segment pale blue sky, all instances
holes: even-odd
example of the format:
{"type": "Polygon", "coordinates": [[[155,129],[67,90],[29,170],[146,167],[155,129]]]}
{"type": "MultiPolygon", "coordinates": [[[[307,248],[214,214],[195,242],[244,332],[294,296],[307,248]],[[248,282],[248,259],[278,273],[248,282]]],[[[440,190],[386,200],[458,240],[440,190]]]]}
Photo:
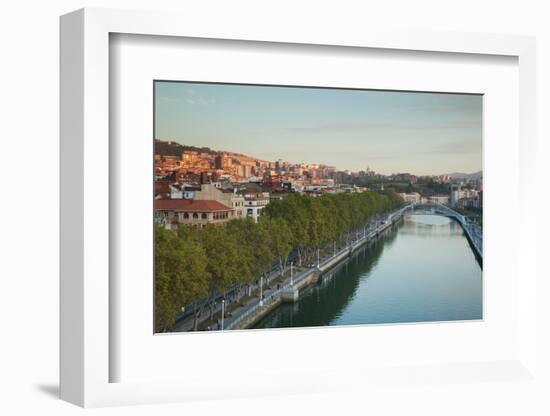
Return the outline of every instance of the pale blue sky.
{"type": "Polygon", "coordinates": [[[237,152],[263,159],[274,161],[280,158],[293,163],[321,163],[355,171],[369,168],[382,173],[410,172],[418,175],[463,172],[469,173],[482,170],[482,97],[478,95],[441,94],[354,90],[165,82],[155,82],[155,137],[162,140],[173,140],[183,144],[237,152]]]}

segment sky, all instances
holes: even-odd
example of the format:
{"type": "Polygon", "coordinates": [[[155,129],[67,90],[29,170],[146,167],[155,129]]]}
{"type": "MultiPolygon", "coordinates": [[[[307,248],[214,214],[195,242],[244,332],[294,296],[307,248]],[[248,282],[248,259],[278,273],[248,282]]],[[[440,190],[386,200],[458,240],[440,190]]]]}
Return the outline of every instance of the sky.
{"type": "Polygon", "coordinates": [[[280,159],[293,163],[317,163],[355,171],[369,169],[385,174],[406,172],[418,175],[435,175],[458,172],[471,173],[482,170],[482,95],[476,95],[312,88],[174,82],[156,81],[155,86],[155,139],[172,140],[183,144],[241,153],[261,159],[272,161],[280,159]]]}

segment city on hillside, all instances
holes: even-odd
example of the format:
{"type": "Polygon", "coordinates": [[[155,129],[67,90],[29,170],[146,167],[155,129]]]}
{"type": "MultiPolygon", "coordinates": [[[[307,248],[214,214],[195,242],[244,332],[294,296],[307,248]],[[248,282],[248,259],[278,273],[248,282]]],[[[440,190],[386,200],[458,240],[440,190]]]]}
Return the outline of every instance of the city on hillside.
{"type": "Polygon", "coordinates": [[[281,160],[269,161],[237,153],[183,145],[174,141],[166,141],[155,139],[154,175],[155,179],[155,221],[169,229],[175,229],[179,223],[201,226],[208,224],[223,223],[232,219],[248,217],[257,222],[262,211],[270,201],[282,198],[291,192],[316,196],[326,194],[367,192],[371,190],[379,191],[391,187],[408,203],[437,203],[447,205],[481,223],[483,184],[481,173],[467,174],[458,173],[429,176],[419,176],[409,173],[380,174],[369,168],[355,172],[321,164],[293,163],[281,160]]]}

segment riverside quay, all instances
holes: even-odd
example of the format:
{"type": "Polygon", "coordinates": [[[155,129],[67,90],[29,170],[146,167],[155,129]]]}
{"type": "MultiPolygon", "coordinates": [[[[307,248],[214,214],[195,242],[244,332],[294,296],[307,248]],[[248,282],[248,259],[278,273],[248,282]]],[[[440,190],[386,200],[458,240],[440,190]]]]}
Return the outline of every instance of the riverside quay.
{"type": "Polygon", "coordinates": [[[282,275],[276,268],[249,285],[239,301],[235,287],[220,295],[197,318],[190,305],[189,310],[181,315],[172,331],[189,331],[198,327],[203,330],[223,330],[322,326],[333,325],[366,324],[482,319],[482,239],[477,225],[468,221],[464,216],[441,204],[411,204],[387,214],[378,216],[353,235],[346,244],[319,249],[311,263],[298,267],[296,258],[288,260],[288,270],[282,275]]]}

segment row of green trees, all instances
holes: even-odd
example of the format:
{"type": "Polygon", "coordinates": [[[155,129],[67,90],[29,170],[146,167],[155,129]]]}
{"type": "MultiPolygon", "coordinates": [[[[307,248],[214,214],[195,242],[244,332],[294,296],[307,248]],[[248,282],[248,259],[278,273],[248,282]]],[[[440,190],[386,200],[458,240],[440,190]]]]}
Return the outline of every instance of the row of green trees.
{"type": "Polygon", "coordinates": [[[334,242],[342,244],[348,241],[356,232],[364,227],[371,219],[375,215],[399,208],[403,205],[403,200],[394,190],[390,189],[382,193],[374,192],[335,194],[326,194],[320,197],[309,197],[298,194],[292,194],[282,200],[272,202],[264,209],[264,215],[270,217],[284,220],[288,225],[292,234],[291,244],[298,252],[299,264],[309,261],[319,248],[334,242]]]}
{"type": "MultiPolygon", "coordinates": [[[[264,210],[257,224],[251,219],[232,220],[224,225],[207,225],[201,229],[189,226],[180,226],[175,233],[157,224],[155,237],[155,323],[157,332],[167,331],[172,328],[184,305],[194,304],[194,328],[197,329],[198,317],[207,308],[212,313],[215,296],[231,288],[249,288],[257,278],[271,269],[275,263],[279,265],[280,273],[285,272],[289,255],[294,249],[298,255],[298,264],[309,261],[317,250],[329,244],[347,242],[351,235],[364,226],[374,215],[398,208],[403,205],[403,201],[392,189],[381,193],[370,192],[351,194],[329,194],[318,197],[291,194],[281,200],[272,201],[264,210]]],[[[236,290],[238,297],[244,291],[236,290]]]]}

